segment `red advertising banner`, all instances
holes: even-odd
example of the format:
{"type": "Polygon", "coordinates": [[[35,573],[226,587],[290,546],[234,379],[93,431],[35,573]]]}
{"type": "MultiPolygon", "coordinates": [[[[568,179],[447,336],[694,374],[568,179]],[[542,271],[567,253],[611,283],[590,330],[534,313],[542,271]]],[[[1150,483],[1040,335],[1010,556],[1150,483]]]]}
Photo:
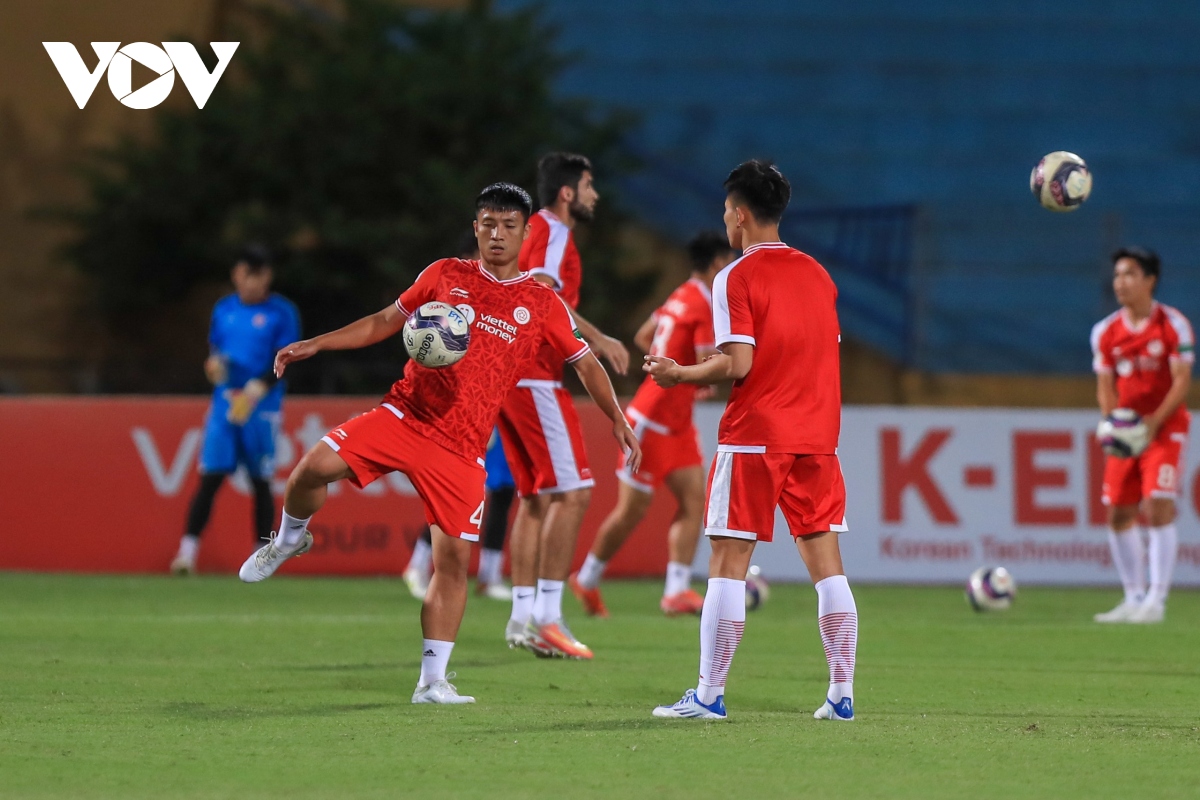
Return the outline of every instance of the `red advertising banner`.
{"type": "MultiPolygon", "coordinates": [[[[197,479],[196,464],[201,445],[206,398],[29,398],[0,400],[0,442],[6,443],[6,456],[0,464],[0,570],[164,573],[176,550],[197,479]]],[[[284,569],[293,574],[377,575],[401,573],[425,521],[420,501],[405,476],[393,473],[361,491],[344,482],[331,487],[330,498],[311,525],[316,545],[310,554],[289,562],[284,569]]],[[[292,398],[287,399],[277,446],[276,497],[281,497],[289,470],[307,450],[334,426],[376,405],[378,398],[292,398]]],[[[252,499],[246,479],[237,475],[220,490],[197,563],[201,572],[235,572],[252,548],[252,499]]],[[[599,525],[615,503],[617,450],[609,423],[591,403],[579,403],[589,459],[597,482],[576,553],[576,566],[581,563],[599,525]]],[[[613,576],[662,575],[667,561],[666,534],[675,505],[666,492],[657,497],[647,518],[607,570],[613,576]]]]}

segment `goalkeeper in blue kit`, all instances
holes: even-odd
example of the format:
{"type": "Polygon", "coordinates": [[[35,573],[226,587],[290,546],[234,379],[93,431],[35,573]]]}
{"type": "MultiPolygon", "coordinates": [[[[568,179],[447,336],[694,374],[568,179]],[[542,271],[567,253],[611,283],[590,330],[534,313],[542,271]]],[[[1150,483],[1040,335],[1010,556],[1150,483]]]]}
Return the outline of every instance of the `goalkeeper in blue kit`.
{"type": "Polygon", "coordinates": [[[199,461],[200,483],[189,509],[179,550],[170,567],[172,574],[185,575],[195,571],[201,536],[207,524],[215,497],[227,477],[241,464],[249,475],[254,495],[253,529],[255,541],[269,538],[275,512],[270,481],[274,472],[275,438],[280,427],[284,382],[275,380],[273,369],[275,352],[300,338],[299,314],[293,303],[270,290],[274,274],[268,250],[252,244],[243,249],[230,275],[236,292],[220,299],[214,306],[209,333],[210,354],[205,362],[205,373],[214,388],[205,423],[203,444],[199,461]]]}

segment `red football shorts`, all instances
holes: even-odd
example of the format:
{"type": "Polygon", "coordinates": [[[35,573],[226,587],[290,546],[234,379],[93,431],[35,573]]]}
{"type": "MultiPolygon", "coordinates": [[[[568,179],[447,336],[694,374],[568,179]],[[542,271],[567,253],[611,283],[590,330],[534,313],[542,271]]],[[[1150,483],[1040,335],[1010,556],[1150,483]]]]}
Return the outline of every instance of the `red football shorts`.
{"type": "Polygon", "coordinates": [[[481,459],[474,461],[450,451],[418,433],[402,419],[402,412],[389,404],[384,404],[335,428],[321,439],[344,460],[353,472],[349,480],[361,489],[378,478],[393,471],[405,473],[424,504],[427,523],[438,526],[447,535],[473,542],[479,541],[483,510],[485,470],[481,459]]]}
{"type": "Polygon", "coordinates": [[[848,531],[845,517],[846,499],[845,485],[837,456],[732,451],[733,446],[723,445],[719,448],[709,475],[705,535],[712,537],[729,537],[767,542],[772,541],[776,505],[782,510],[793,537],[828,531],[848,531]]]}
{"type": "Polygon", "coordinates": [[[1106,505],[1136,505],[1145,497],[1174,499],[1179,493],[1183,455],[1186,451],[1188,434],[1185,426],[1183,430],[1161,431],[1154,441],[1150,443],[1142,454],[1134,458],[1122,458],[1110,456],[1106,459],[1103,481],[1102,501],[1106,505]]]}
{"type": "Polygon", "coordinates": [[[626,455],[622,452],[616,474],[621,481],[642,492],[651,493],[673,472],[684,468],[703,466],[703,461],[698,434],[693,424],[684,430],[674,433],[667,428],[645,417],[633,409],[628,409],[626,416],[642,448],[642,461],[638,473],[630,473],[626,465],[626,455]]]}
{"type": "Polygon", "coordinates": [[[588,465],[581,424],[571,396],[559,382],[546,380],[523,380],[508,394],[499,417],[499,427],[504,449],[519,496],[525,497],[540,494],[559,493],[593,486],[594,482],[588,465]]]}

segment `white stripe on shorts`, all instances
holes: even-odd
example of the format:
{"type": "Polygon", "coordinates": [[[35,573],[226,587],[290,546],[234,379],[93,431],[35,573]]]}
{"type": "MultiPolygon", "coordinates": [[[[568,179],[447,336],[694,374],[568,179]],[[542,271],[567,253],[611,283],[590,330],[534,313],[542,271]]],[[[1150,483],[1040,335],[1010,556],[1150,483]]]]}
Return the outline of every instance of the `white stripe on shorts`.
{"type": "Polygon", "coordinates": [[[556,486],[573,488],[580,483],[580,476],[570,436],[555,388],[543,385],[527,386],[533,397],[542,430],[554,469],[556,486]]]}
{"type": "Polygon", "coordinates": [[[708,507],[705,524],[707,528],[728,529],[728,523],[733,457],[733,453],[723,452],[718,452],[714,460],[712,480],[708,500],[708,507]]]}

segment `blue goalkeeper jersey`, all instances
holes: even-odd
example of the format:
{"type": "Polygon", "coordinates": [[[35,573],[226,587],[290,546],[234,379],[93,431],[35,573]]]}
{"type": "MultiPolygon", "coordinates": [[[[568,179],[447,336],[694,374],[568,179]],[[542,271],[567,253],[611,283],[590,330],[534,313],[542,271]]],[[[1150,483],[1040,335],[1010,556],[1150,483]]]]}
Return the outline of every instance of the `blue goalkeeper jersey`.
{"type": "MultiPolygon", "coordinates": [[[[264,302],[251,305],[244,304],[235,293],[224,297],[214,305],[210,328],[209,341],[211,351],[224,359],[227,370],[227,381],[214,389],[214,402],[223,401],[225,389],[241,389],[249,379],[267,377],[272,369],[276,352],[287,344],[297,341],[300,337],[300,323],[298,310],[293,303],[280,295],[272,293],[264,302]]],[[[284,382],[280,380],[256,407],[261,411],[274,411],[279,409],[284,391],[284,382]]]]}

